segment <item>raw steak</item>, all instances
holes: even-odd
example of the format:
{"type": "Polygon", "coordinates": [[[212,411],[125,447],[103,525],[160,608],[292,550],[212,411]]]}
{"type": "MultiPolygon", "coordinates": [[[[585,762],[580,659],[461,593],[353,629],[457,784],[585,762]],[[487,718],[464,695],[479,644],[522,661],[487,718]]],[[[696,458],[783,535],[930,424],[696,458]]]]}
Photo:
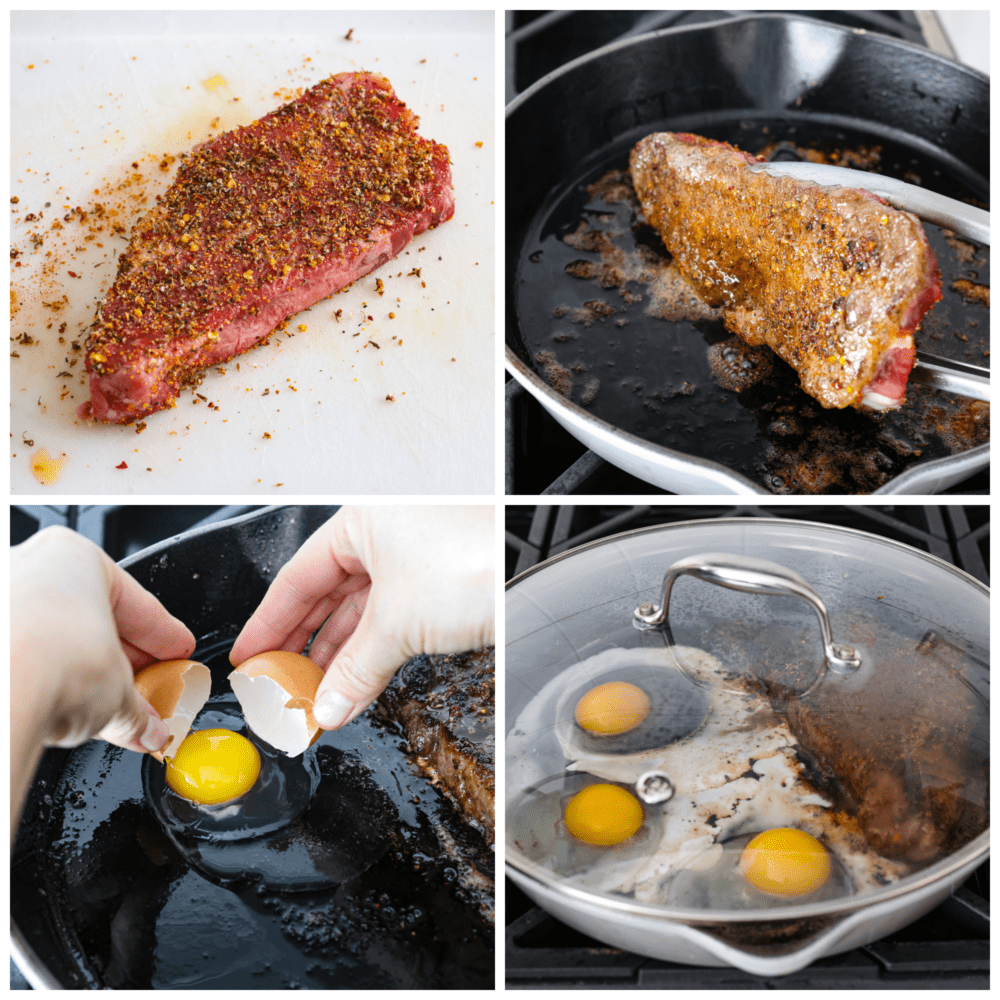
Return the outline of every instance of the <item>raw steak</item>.
{"type": "Polygon", "coordinates": [[[128,423],[174,403],[182,387],[198,384],[206,367],[226,361],[265,339],[287,318],[344,287],[396,256],[415,235],[452,217],[454,209],[448,148],[417,135],[418,118],[396,97],[387,78],[367,73],[342,73],[315,86],[298,99],[253,123],[203,144],[187,157],[162,201],[136,223],[113,285],[99,307],[85,353],[92,397],[79,414],[110,422],[128,423]]]}
{"type": "Polygon", "coordinates": [[[659,233],[678,266],[710,305],[721,307],[726,327],[752,345],[767,344],[799,373],[802,388],[828,409],[862,405],[881,410],[901,405],[915,354],[913,335],[926,311],[942,297],[938,265],[917,218],[891,208],[870,192],[808,183],[749,171],[746,166],[758,160],[726,144],[687,134],[657,133],[642,140],[630,154],[631,175],[647,220],[659,233]]]}
{"type": "Polygon", "coordinates": [[[495,652],[493,646],[461,654],[421,655],[408,660],[378,700],[383,711],[400,725],[408,743],[411,755],[428,776],[448,794],[469,821],[482,832],[488,843],[494,842],[495,748],[495,652]]]}

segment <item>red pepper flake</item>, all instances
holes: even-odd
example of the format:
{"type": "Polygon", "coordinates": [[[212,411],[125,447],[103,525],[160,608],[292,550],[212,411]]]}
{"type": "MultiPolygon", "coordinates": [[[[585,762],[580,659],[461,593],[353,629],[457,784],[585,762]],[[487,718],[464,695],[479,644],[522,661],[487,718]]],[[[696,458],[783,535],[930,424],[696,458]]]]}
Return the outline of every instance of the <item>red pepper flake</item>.
{"type": "Polygon", "coordinates": [[[120,470],[123,469],[127,469],[128,467],[127,463],[124,460],[123,462],[116,466],[115,468],[120,470]]]}
{"type": "Polygon", "coordinates": [[[268,431],[263,433],[263,438],[268,440],[271,439],[271,435],[268,431]]]}
{"type": "Polygon", "coordinates": [[[386,401],[390,401],[394,402],[396,398],[392,395],[388,395],[385,397],[386,401]]]}

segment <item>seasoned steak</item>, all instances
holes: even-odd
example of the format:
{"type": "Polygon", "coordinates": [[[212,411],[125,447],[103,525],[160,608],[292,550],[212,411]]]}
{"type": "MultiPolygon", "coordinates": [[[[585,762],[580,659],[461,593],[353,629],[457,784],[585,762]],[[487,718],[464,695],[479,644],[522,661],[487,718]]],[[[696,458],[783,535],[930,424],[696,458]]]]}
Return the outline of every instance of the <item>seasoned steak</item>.
{"type": "Polygon", "coordinates": [[[912,215],[892,209],[870,192],[808,183],[747,170],[757,159],[728,145],[687,134],[659,133],[644,138],[630,153],[631,176],[648,222],[658,231],[676,264],[710,305],[722,308],[726,327],[752,345],[767,344],[799,373],[802,388],[828,409],[862,405],[881,410],[901,405],[915,354],[913,335],[926,311],[941,298],[940,273],[919,221],[912,215]]]}
{"type": "Polygon", "coordinates": [[[367,73],[344,73],[320,83],[293,102],[251,124],[205,143],[188,156],[161,202],[136,223],[113,285],[100,305],[85,349],[92,396],[79,415],[126,424],[174,403],[182,388],[199,382],[206,367],[226,361],[266,339],[283,320],[344,287],[390,260],[417,234],[452,217],[454,209],[448,148],[417,135],[418,118],[397,98],[387,78],[367,73]]]}
{"type": "Polygon", "coordinates": [[[408,660],[379,699],[381,710],[399,724],[407,740],[412,757],[429,777],[448,794],[471,824],[478,828],[490,844],[494,841],[495,748],[495,652],[493,646],[465,653],[440,655],[421,655],[408,660]]]}

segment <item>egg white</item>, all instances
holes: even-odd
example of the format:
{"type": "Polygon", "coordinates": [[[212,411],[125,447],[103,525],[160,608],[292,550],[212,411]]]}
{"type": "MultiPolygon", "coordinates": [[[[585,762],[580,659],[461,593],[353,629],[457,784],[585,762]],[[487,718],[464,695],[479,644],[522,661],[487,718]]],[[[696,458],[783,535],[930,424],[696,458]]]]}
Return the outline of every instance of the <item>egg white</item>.
{"type": "MultiPolygon", "coordinates": [[[[786,826],[805,830],[822,842],[844,869],[854,894],[872,891],[911,872],[909,865],[884,859],[869,848],[861,835],[836,820],[829,802],[804,780],[794,733],[763,697],[745,692],[715,657],[695,647],[608,650],[570,668],[543,689],[517,720],[514,731],[539,733],[547,718],[567,762],[566,769],[630,786],[647,770],[667,773],[675,789],[673,799],[661,806],[646,807],[647,821],[637,842],[595,853],[590,866],[567,875],[567,881],[594,891],[630,894],[647,904],[684,905],[669,889],[678,872],[706,870],[719,862],[723,842],[735,836],[786,826]],[[629,679],[628,671],[652,667],[670,671],[669,684],[678,684],[678,673],[707,692],[709,707],[705,720],[690,734],[669,745],[629,754],[604,753],[575,726],[572,703],[588,680],[629,679]]],[[[514,775],[527,778],[533,762],[523,756],[514,775]]]]}

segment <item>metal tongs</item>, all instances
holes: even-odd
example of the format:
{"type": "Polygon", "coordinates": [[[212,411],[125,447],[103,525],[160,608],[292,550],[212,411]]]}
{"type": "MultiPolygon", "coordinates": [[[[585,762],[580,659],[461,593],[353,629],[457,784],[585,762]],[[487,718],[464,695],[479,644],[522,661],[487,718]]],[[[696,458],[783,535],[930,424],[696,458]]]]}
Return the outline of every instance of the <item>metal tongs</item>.
{"type": "MultiPolygon", "coordinates": [[[[883,198],[893,207],[910,212],[925,220],[986,245],[990,245],[990,213],[986,211],[896,179],[865,171],[808,162],[768,162],[751,165],[749,170],[811,182],[823,186],[836,186],[865,189],[883,198]]],[[[990,401],[990,369],[917,351],[915,364],[909,376],[911,381],[969,398],[990,401]]]]}

